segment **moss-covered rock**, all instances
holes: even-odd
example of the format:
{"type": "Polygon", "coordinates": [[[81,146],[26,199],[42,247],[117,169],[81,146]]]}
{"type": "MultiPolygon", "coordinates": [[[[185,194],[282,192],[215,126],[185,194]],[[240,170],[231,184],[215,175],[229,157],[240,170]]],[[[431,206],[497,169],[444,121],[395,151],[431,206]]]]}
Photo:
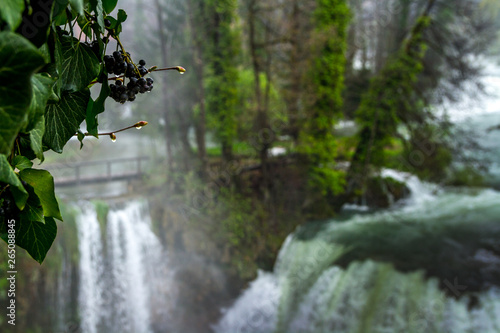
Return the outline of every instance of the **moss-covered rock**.
{"type": "Polygon", "coordinates": [[[395,178],[376,176],[368,179],[367,184],[366,192],[355,196],[351,202],[364,205],[373,208],[387,208],[398,201],[409,196],[410,192],[409,188],[407,187],[405,183],[393,179],[395,178]]]}

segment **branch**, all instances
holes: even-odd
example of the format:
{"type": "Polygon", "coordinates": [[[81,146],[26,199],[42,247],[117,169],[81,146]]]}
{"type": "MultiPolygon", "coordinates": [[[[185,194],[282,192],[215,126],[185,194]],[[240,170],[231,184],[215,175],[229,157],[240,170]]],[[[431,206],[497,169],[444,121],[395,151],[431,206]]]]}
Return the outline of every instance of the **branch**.
{"type": "MultiPolygon", "coordinates": [[[[148,122],[146,121],[139,121],[133,125],[117,130],[111,132],[99,133],[98,132],[97,136],[102,136],[106,135],[110,136],[110,137],[112,141],[116,141],[116,133],[117,133],[133,128],[139,129],[148,124],[148,122]]],[[[90,136],[94,136],[86,132],[87,133],[83,133],[79,132],[81,133],[77,133],[73,136],[79,136],[83,135],[83,137],[90,136]]]]}

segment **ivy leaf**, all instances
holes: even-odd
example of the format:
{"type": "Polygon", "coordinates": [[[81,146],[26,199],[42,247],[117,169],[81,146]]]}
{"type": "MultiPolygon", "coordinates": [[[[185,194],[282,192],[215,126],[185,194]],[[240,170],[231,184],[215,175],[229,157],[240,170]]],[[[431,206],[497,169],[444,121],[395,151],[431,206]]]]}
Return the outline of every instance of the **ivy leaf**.
{"type": "Polygon", "coordinates": [[[56,0],[52,8],[52,17],[54,18],[56,17],[63,12],[64,12],[67,7],[69,1],[67,0],[56,0]]]}
{"type": "Polygon", "coordinates": [[[126,21],[127,17],[127,16],[126,12],[122,9],[119,9],[118,12],[117,19],[118,23],[122,23],[126,21]]]}
{"type": "Polygon", "coordinates": [[[57,226],[53,218],[49,217],[44,217],[45,223],[42,223],[34,221],[24,220],[16,224],[16,244],[21,247],[27,250],[27,251],[37,262],[42,263],[54,240],[57,234],[57,226]]]}
{"type": "Polygon", "coordinates": [[[6,183],[11,185],[11,191],[18,207],[21,211],[23,209],[26,203],[28,196],[28,194],[24,188],[21,182],[12,168],[9,163],[5,155],[0,154],[0,182],[6,183]]]}
{"type": "Polygon", "coordinates": [[[49,172],[45,170],[33,169],[25,169],[20,171],[20,175],[21,179],[28,183],[29,185],[33,187],[35,193],[40,200],[41,204],[43,208],[43,213],[45,217],[51,217],[56,218],[62,221],[62,219],[59,208],[58,203],[55,196],[54,189],[54,181],[52,176],[49,172]]]}
{"type": "Polygon", "coordinates": [[[24,156],[18,155],[12,160],[12,164],[14,168],[16,168],[21,171],[25,169],[30,168],[33,166],[33,162],[32,162],[27,158],[24,156]]]}
{"type": "Polygon", "coordinates": [[[102,84],[100,93],[96,101],[92,101],[87,109],[86,120],[87,128],[87,132],[91,135],[98,137],[98,132],[97,130],[98,126],[98,122],[97,115],[105,111],[104,107],[105,101],[109,95],[110,91],[109,84],[108,86],[108,82],[105,78],[102,84]]]}
{"type": "Polygon", "coordinates": [[[90,96],[90,92],[87,88],[86,90],[72,93],[67,92],[63,93],[59,102],[55,104],[51,104],[47,105],[45,117],[45,131],[43,139],[43,143],[51,149],[59,153],[61,153],[65,144],[78,130],[86,115],[87,104],[89,103],[90,96]]]}
{"type": "Polygon", "coordinates": [[[56,62],[60,76],[59,78],[62,90],[75,91],[79,91],[85,89],[100,72],[100,64],[96,56],[88,46],[80,42],[75,38],[67,36],[58,36],[56,43],[56,62]]]}
{"type": "Polygon", "coordinates": [[[45,112],[47,102],[52,93],[52,88],[55,83],[55,79],[50,77],[45,76],[41,74],[36,74],[32,76],[31,81],[33,85],[33,97],[29,109],[28,116],[28,120],[26,128],[22,131],[26,133],[32,130],[37,124],[43,116],[45,112]]]}
{"type": "Polygon", "coordinates": [[[115,7],[116,7],[117,3],[118,0],[102,0],[102,1],[104,12],[108,14],[112,12],[115,7]]]}
{"type": "Polygon", "coordinates": [[[29,132],[30,142],[30,146],[37,158],[42,162],[44,161],[43,146],[43,136],[45,132],[45,119],[43,115],[42,117],[34,128],[29,132]]]}
{"type": "Polygon", "coordinates": [[[49,47],[47,43],[45,43],[40,47],[38,49],[40,53],[43,57],[45,62],[48,63],[52,62],[51,61],[51,55],[49,47]]]}
{"type": "Polygon", "coordinates": [[[118,25],[118,21],[114,18],[111,16],[107,16],[104,18],[110,21],[110,25],[107,27],[110,29],[116,29],[117,25],[118,25]]]}
{"type": "Polygon", "coordinates": [[[40,200],[34,191],[34,189],[30,185],[26,185],[26,189],[29,195],[27,202],[25,206],[20,215],[21,219],[21,223],[38,222],[45,223],[44,215],[43,212],[43,208],[41,204],[40,200]]]}
{"type": "MultiPolygon", "coordinates": [[[[102,0],[91,0],[91,4],[93,3],[95,4],[95,8],[94,10],[96,14],[97,20],[97,22],[101,31],[99,32],[103,33],[105,32],[104,17],[104,13],[103,4],[102,0]]],[[[94,5],[91,6],[94,7],[94,5]]]]}
{"type": "Polygon", "coordinates": [[[14,33],[8,32],[0,32],[0,82],[5,83],[0,86],[0,121],[0,154],[9,154],[16,136],[24,124],[32,96],[32,90],[31,77],[34,72],[44,64],[43,57],[33,45],[24,38],[14,33]]]}
{"type": "Polygon", "coordinates": [[[84,11],[84,0],[69,0],[69,2],[71,6],[71,8],[79,14],[82,15],[84,14],[83,9],[84,11]]]}
{"type": "Polygon", "coordinates": [[[22,14],[24,10],[25,6],[24,0],[10,0],[8,1],[3,1],[0,7],[0,16],[9,26],[13,32],[18,27],[21,22],[22,14]]]}

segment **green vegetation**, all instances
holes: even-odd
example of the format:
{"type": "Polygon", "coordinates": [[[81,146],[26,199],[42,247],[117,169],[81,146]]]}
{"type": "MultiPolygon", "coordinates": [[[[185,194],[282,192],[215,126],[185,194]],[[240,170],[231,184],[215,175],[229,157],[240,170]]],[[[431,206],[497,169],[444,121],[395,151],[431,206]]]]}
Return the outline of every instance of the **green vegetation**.
{"type": "Polygon", "coordinates": [[[319,0],[314,14],[316,45],[315,56],[311,60],[309,80],[310,94],[313,96],[306,122],[302,131],[298,151],[306,155],[310,171],[310,180],[314,188],[318,190],[325,195],[329,192],[336,194],[340,193],[343,188],[342,174],[333,169],[337,145],[332,129],[336,119],[340,118],[342,113],[342,93],[344,86],[344,77],[347,27],[349,19],[349,11],[346,1],[330,0],[319,0]]]}
{"type": "MultiPolygon", "coordinates": [[[[0,90],[0,234],[8,242],[7,221],[16,219],[16,242],[41,263],[56,236],[56,220],[64,218],[55,199],[52,175],[33,166],[33,162],[43,161],[46,150],[61,153],[68,140],[75,136],[83,143],[87,135],[115,138],[118,132],[98,133],[98,124],[103,118],[126,129],[146,125],[140,121],[131,126],[125,113],[104,113],[107,96],[117,101],[111,109],[126,102],[135,118],[145,116],[156,124],[149,133],[165,138],[167,161],[157,164],[144,190],[159,190],[163,196],[182,198],[182,210],[199,212],[186,218],[190,223],[178,227],[193,232],[199,224],[199,214],[220,222],[200,229],[216,247],[227,247],[229,269],[248,279],[254,266],[269,267],[285,236],[304,220],[330,218],[345,203],[368,197],[374,206],[388,206],[391,197],[404,197],[406,189],[402,184],[378,177],[380,169],[388,167],[410,172],[428,180],[457,185],[480,183],[480,175],[466,176],[473,160],[458,161],[456,135],[448,120],[435,112],[433,105],[458,96],[468,82],[474,82],[479,72],[470,55],[485,54],[498,33],[491,12],[486,15],[484,9],[498,7],[487,0],[472,11],[465,0],[401,1],[399,10],[383,12],[392,2],[384,0],[372,16],[366,16],[367,0],[210,1],[188,0],[155,1],[151,8],[138,5],[137,16],[132,23],[135,35],[121,34],[128,16],[124,10],[115,10],[117,0],[93,0],[51,1],[47,15],[51,19],[31,36],[22,33],[42,8],[34,1],[14,1],[0,10],[0,79],[10,83],[0,90]],[[142,92],[151,91],[153,80],[149,75],[159,69],[145,64],[169,61],[189,64],[191,71],[177,84],[169,84],[166,80],[156,83],[150,98],[131,103],[142,92]],[[346,121],[355,122],[352,130],[337,129],[346,121]],[[123,47],[135,41],[138,46],[129,53],[123,47]],[[150,14],[156,26],[143,25],[150,14]],[[109,74],[121,76],[108,85],[109,74]],[[90,97],[90,87],[98,88],[96,96],[90,97]],[[192,198],[203,197],[201,208],[192,198]],[[454,27],[462,25],[469,28],[458,31],[454,27]],[[376,24],[384,17],[388,24],[376,24]],[[137,60],[150,54],[153,59],[137,60]],[[85,120],[85,134],[80,128],[85,120]],[[216,194],[207,196],[208,188],[216,194]]],[[[99,204],[101,222],[107,209],[99,204]]],[[[181,66],[166,68],[185,72],[181,66]]]]}
{"type": "MultiPolygon", "coordinates": [[[[99,137],[97,116],[104,111],[105,100],[110,96],[122,103],[135,100],[135,93],[143,93],[152,90],[152,79],[143,77],[152,71],[165,69],[145,68],[144,60],[134,63],[119,38],[123,23],[127,18],[126,12],[120,9],[115,17],[109,15],[117,4],[116,0],[76,0],[69,3],[28,1],[12,1],[10,6],[3,6],[0,10],[0,78],[3,83],[0,94],[0,236],[5,241],[23,247],[37,262],[42,263],[57,234],[56,219],[63,221],[54,191],[54,179],[48,171],[32,168],[34,159],[44,162],[44,151],[51,150],[61,154],[65,145],[76,134],[82,143],[86,135],[99,137]],[[92,99],[89,87],[99,83],[102,90],[96,100],[92,99]],[[113,55],[105,55],[110,38],[117,41],[117,47],[113,55]],[[119,75],[114,84],[108,85],[108,74],[119,75]],[[86,119],[87,133],[80,132],[80,125],[86,119]]],[[[144,126],[148,122],[138,122],[124,129],[144,126]]],[[[113,139],[117,138],[115,133],[102,133],[113,139]]],[[[184,72],[183,67],[174,67],[178,72],[184,72]]]]}

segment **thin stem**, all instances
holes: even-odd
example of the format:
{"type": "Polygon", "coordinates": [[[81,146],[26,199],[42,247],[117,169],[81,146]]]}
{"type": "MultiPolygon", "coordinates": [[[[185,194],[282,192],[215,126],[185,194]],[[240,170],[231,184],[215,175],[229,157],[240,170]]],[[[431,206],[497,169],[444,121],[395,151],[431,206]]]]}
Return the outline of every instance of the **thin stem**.
{"type": "MultiPolygon", "coordinates": [[[[98,133],[98,136],[105,135],[110,135],[114,134],[130,129],[135,128],[139,128],[147,125],[149,123],[145,121],[140,121],[132,125],[115,131],[102,133],[98,133]]],[[[84,134],[84,136],[94,136],[87,132],[82,134],[84,134]]],[[[78,134],[73,135],[76,136],[78,136],[78,134]]]]}
{"type": "MultiPolygon", "coordinates": [[[[81,30],[79,36],[78,41],[81,41],[82,32],[83,34],[86,27],[87,27],[89,23],[90,23],[92,22],[88,21],[81,30]]],[[[87,41],[87,35],[85,32],[85,41],[87,41]]]]}
{"type": "Polygon", "coordinates": [[[4,188],[1,189],[0,194],[0,195],[11,185],[7,184],[4,188]]]}
{"type": "Polygon", "coordinates": [[[114,37],[117,41],[123,52],[125,58],[127,62],[128,63],[132,63],[135,69],[137,74],[139,74],[140,77],[142,77],[142,76],[139,71],[137,66],[136,65],[132,60],[128,54],[127,54],[125,49],[118,36],[116,35],[114,35],[114,37]]]}
{"type": "Polygon", "coordinates": [[[169,70],[176,70],[180,72],[180,73],[184,73],[186,71],[183,67],[179,66],[173,66],[175,67],[159,68],[155,68],[153,67],[148,70],[148,72],[164,71],[169,70]]]}

